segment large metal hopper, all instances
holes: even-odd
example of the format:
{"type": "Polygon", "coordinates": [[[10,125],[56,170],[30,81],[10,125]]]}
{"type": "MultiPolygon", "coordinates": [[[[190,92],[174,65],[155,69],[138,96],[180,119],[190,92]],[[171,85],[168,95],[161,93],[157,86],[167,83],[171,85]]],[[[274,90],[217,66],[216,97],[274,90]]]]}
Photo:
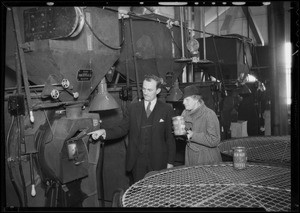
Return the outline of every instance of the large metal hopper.
{"type": "Polygon", "coordinates": [[[131,16],[130,18],[124,19],[124,39],[125,41],[121,53],[120,58],[116,66],[116,70],[125,75],[128,73],[130,79],[134,81],[138,80],[141,84],[145,75],[150,73],[161,77],[165,80],[169,72],[172,76],[172,83],[174,83],[181,74],[187,63],[178,63],[174,60],[181,58],[181,44],[180,27],[175,26],[168,28],[167,19],[168,18],[154,14],[139,17],[131,16]]]}
{"type": "MultiPolygon", "coordinates": [[[[24,51],[25,62],[28,75],[28,80],[34,84],[45,84],[47,81],[51,83],[59,83],[63,80],[69,82],[69,87],[61,92],[59,98],[60,101],[74,101],[73,93],[77,92],[79,96],[76,100],[85,100],[96,87],[109,69],[115,62],[118,58],[120,53],[119,49],[112,49],[104,45],[104,43],[114,47],[119,47],[119,39],[118,14],[115,12],[95,7],[86,7],[82,8],[74,7],[18,7],[16,10],[20,25],[20,31],[22,39],[21,44],[24,51]]],[[[15,70],[16,37],[14,31],[14,26],[12,16],[12,12],[8,11],[7,15],[6,34],[6,65],[11,69],[15,70]]]]}

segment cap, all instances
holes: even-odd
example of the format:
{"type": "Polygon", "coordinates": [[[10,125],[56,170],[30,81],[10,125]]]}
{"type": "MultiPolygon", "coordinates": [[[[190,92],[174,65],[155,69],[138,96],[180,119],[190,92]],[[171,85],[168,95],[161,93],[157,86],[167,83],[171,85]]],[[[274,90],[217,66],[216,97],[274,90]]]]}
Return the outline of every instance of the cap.
{"type": "Polygon", "coordinates": [[[184,93],[183,95],[183,99],[190,96],[195,95],[201,95],[200,91],[195,85],[191,85],[186,87],[185,86],[183,93],[184,93]]]}

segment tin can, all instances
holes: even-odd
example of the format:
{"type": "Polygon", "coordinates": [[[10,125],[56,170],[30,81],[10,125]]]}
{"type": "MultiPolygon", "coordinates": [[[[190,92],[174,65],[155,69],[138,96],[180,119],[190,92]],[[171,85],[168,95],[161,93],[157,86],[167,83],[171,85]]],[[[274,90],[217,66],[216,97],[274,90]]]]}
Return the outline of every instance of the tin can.
{"type": "Polygon", "coordinates": [[[69,160],[77,159],[76,158],[78,154],[78,151],[76,143],[72,143],[68,144],[68,154],[69,160]]]}
{"type": "Polygon", "coordinates": [[[181,116],[175,116],[177,117],[173,117],[172,119],[174,131],[174,134],[179,136],[180,135],[185,135],[186,133],[185,126],[185,122],[183,117],[181,116]]]}
{"type": "Polygon", "coordinates": [[[247,160],[245,147],[236,147],[234,148],[233,161],[233,165],[235,169],[245,169],[246,167],[246,162],[247,160]]]}

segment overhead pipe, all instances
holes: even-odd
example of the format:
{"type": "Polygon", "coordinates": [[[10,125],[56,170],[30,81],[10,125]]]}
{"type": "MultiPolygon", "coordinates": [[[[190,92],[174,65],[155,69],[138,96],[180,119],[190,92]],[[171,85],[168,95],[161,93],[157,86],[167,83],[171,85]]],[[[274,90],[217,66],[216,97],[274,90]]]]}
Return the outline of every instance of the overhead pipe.
{"type": "MultiPolygon", "coordinates": [[[[135,17],[141,19],[152,21],[162,24],[166,24],[167,25],[169,24],[168,21],[164,21],[157,18],[151,18],[138,15],[132,13],[128,13],[125,15],[128,15],[130,17],[135,17]]],[[[191,29],[187,27],[182,27],[196,32],[202,33],[202,31],[201,30],[191,29]]],[[[104,9],[116,12],[120,12],[117,10],[113,10],[115,9],[105,7],[104,9]]],[[[206,34],[214,36],[216,36],[215,34],[206,32],[206,34]]],[[[174,26],[179,27],[176,25],[171,25],[174,26]]]]}

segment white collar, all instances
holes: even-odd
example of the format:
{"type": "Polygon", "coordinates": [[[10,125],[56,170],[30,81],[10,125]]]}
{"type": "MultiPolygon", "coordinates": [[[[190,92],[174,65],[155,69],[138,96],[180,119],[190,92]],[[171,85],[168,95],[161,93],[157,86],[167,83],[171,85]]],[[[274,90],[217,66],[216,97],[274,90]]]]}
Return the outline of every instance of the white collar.
{"type": "Polygon", "coordinates": [[[149,101],[144,101],[145,109],[146,109],[149,102],[151,102],[150,108],[151,110],[152,111],[154,107],[157,102],[157,98],[153,99],[155,100],[149,101]]]}

